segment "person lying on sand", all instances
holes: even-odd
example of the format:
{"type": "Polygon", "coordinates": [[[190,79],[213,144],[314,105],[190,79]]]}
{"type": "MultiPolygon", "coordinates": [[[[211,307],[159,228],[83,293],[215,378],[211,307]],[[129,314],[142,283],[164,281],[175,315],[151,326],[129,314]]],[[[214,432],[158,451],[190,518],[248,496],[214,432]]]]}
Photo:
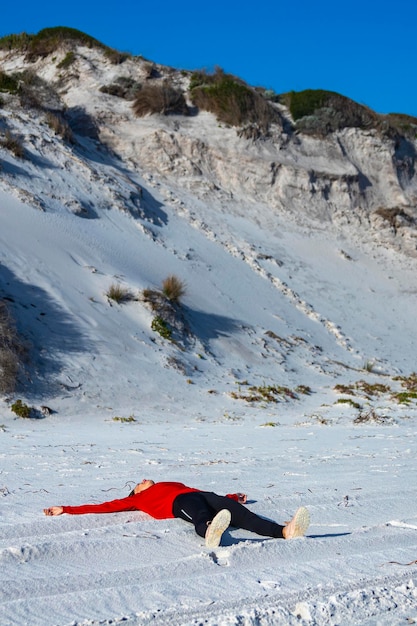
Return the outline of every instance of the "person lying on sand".
{"type": "Polygon", "coordinates": [[[305,507],[300,507],[290,522],[283,526],[277,523],[263,518],[250,511],[244,505],[247,500],[246,494],[239,493],[221,496],[213,492],[209,492],[189,487],[179,482],[155,482],[149,479],[145,479],[136,485],[128,497],[99,504],[90,504],[79,506],[54,506],[44,509],[45,515],[52,516],[60,515],[64,513],[71,514],[106,513],[136,510],[144,512],[157,519],[180,518],[193,524],[197,534],[205,539],[206,547],[213,548],[219,546],[222,535],[229,525],[251,531],[259,535],[277,538],[289,539],[304,536],[309,524],[309,513],[305,507]]]}

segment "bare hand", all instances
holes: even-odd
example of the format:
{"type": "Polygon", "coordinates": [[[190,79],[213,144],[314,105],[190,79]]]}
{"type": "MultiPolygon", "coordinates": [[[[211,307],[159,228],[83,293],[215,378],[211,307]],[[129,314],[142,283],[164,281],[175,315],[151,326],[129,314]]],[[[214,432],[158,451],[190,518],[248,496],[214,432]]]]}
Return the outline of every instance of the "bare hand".
{"type": "Polygon", "coordinates": [[[63,514],[63,507],[61,506],[54,506],[44,509],[44,514],[48,516],[55,516],[63,514]]]}
{"type": "Polygon", "coordinates": [[[237,494],[238,498],[238,502],[242,504],[245,504],[247,501],[247,495],[243,493],[239,493],[237,494]]]}

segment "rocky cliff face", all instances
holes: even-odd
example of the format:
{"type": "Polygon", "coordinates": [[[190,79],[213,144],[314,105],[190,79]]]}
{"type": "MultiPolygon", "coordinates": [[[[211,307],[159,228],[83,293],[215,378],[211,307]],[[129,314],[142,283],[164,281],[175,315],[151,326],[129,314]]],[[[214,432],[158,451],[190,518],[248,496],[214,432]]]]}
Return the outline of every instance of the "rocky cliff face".
{"type": "MultiPolygon", "coordinates": [[[[342,124],[330,131],[312,132],[302,123],[296,123],[285,100],[267,102],[276,114],[266,132],[257,132],[256,119],[247,129],[222,122],[214,113],[193,106],[190,88],[191,74],[152,64],[140,58],[114,58],[100,47],[86,46],[82,42],[66,41],[53,50],[37,56],[15,48],[0,50],[0,72],[17,80],[16,89],[3,90],[0,120],[2,133],[23,133],[22,142],[28,148],[31,142],[43,147],[45,154],[52,141],[66,143],[59,134],[50,139],[44,115],[59,115],[75,135],[75,144],[62,150],[72,150],[72,156],[82,160],[89,141],[115,152],[126,169],[139,169],[155,182],[179,190],[175,199],[181,206],[181,190],[192,191],[196,198],[210,199],[213,207],[237,215],[245,215],[245,206],[255,203],[265,206],[265,212],[260,212],[258,221],[269,224],[278,216],[312,227],[340,229],[346,236],[352,228],[363,236],[397,248],[410,255],[417,255],[417,228],[416,119],[405,128],[391,128],[388,133],[380,122],[359,127],[342,124]],[[167,84],[184,94],[190,115],[152,114],[137,118],[131,106],[136,87],[167,84]]],[[[37,204],[47,210],[53,206],[51,191],[46,184],[44,198],[37,198],[37,204]]],[[[12,184],[23,189],[27,181],[22,181],[6,168],[2,176],[4,185],[12,175],[12,184]]],[[[82,208],[86,203],[74,189],[72,203],[82,208]]],[[[86,177],[91,181],[95,175],[86,160],[86,177]]],[[[132,198],[124,200],[132,210],[132,198]]],[[[67,197],[64,204],[72,205],[67,197]]],[[[301,121],[315,117],[304,116],[301,121]]]]}

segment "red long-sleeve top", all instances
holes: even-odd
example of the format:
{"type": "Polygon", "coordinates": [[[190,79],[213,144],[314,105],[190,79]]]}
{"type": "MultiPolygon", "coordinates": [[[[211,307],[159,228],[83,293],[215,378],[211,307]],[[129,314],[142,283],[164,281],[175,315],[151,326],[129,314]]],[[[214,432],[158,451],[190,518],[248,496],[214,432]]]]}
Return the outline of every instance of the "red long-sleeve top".
{"type": "MultiPolygon", "coordinates": [[[[176,497],[184,493],[199,492],[203,490],[201,490],[189,487],[179,482],[159,482],[137,494],[123,498],[98,504],[90,504],[78,506],[63,506],[63,512],[69,514],[111,513],[116,512],[138,510],[144,512],[157,519],[165,519],[174,517],[172,511],[173,503],[176,497]]],[[[227,494],[228,497],[238,501],[238,494],[227,494]]]]}

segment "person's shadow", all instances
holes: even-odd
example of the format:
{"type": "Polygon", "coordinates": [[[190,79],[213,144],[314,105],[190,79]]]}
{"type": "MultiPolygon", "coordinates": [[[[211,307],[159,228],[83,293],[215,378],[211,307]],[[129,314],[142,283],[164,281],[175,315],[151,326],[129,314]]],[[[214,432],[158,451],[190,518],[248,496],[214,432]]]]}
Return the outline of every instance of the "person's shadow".
{"type": "MultiPolygon", "coordinates": [[[[225,531],[222,537],[221,547],[227,547],[249,541],[251,543],[256,543],[268,541],[276,541],[275,538],[266,536],[262,537],[258,536],[250,537],[238,537],[232,536],[230,531],[239,530],[238,528],[234,529],[231,525],[230,530],[225,531]]],[[[345,532],[341,533],[336,533],[314,534],[306,534],[305,537],[307,539],[314,539],[335,538],[339,537],[348,536],[353,533],[349,532],[345,532]]]]}

